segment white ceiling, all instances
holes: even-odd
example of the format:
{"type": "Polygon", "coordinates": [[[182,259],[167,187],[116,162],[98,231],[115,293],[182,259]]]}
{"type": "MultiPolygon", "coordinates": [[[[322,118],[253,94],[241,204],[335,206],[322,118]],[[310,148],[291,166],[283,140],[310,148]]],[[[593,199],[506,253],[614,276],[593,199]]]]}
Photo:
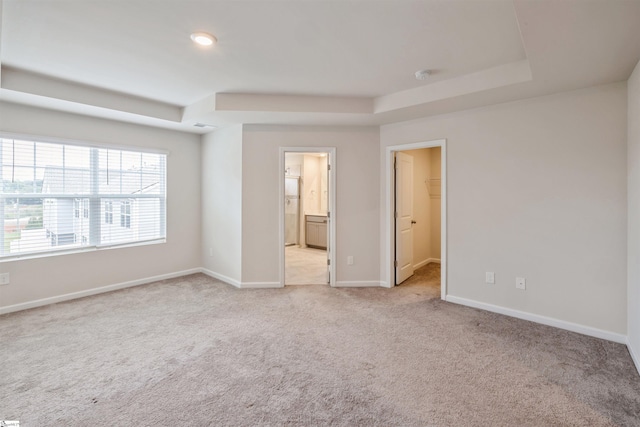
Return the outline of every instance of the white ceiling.
{"type": "Polygon", "coordinates": [[[0,99],[61,110],[196,132],[208,131],[192,126],[197,121],[221,126],[230,123],[277,123],[355,125],[379,124],[627,79],[640,57],[640,0],[283,0],[203,0],[199,1],[171,0],[0,0],[2,24],[0,32],[0,99]],[[206,50],[193,44],[188,36],[197,29],[215,34],[219,44],[206,50]],[[426,68],[434,71],[426,81],[415,80],[414,72],[426,68]]]}

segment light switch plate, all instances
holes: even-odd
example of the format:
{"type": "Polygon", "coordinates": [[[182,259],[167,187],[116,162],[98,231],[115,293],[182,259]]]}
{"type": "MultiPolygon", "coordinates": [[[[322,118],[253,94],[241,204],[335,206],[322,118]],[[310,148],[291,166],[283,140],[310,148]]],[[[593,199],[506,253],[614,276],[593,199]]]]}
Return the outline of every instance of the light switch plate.
{"type": "Polygon", "coordinates": [[[516,279],[516,288],[518,289],[525,290],[526,288],[526,282],[525,278],[519,277],[517,278],[516,279]]]}
{"type": "Polygon", "coordinates": [[[490,284],[495,284],[495,273],[493,272],[486,272],[485,275],[485,283],[490,284]]]}

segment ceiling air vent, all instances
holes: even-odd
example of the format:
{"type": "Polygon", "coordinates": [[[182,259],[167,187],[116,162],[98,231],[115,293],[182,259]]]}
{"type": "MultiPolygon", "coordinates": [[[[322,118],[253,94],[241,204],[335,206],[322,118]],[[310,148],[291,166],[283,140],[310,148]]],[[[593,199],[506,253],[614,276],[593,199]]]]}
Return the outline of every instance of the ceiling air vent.
{"type": "Polygon", "coordinates": [[[217,126],[212,125],[198,122],[194,124],[195,127],[206,128],[217,128],[217,126]]]}

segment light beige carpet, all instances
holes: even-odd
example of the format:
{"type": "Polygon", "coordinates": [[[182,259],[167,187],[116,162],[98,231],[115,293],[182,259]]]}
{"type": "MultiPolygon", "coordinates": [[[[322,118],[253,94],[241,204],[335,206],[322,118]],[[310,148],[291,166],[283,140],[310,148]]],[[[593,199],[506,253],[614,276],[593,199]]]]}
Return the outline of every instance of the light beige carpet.
{"type": "Polygon", "coordinates": [[[640,421],[640,381],[625,346],[445,302],[434,296],[433,286],[417,280],[393,288],[334,289],[323,285],[267,290],[240,290],[199,274],[49,306],[0,317],[1,356],[0,373],[0,419],[21,420],[21,427],[53,425],[76,426],[325,426],[634,426],[640,421]]]}

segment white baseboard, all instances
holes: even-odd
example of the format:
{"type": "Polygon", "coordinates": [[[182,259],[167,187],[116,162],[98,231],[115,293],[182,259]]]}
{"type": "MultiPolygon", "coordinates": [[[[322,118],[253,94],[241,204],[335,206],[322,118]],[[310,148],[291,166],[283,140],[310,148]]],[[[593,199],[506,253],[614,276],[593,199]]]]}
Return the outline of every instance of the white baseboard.
{"type": "Polygon", "coordinates": [[[336,287],[379,287],[381,286],[381,282],[379,281],[336,281],[335,286],[336,287]]]}
{"type": "Polygon", "coordinates": [[[76,292],[61,295],[3,307],[0,307],[0,314],[4,314],[24,310],[85,297],[113,291],[141,285],[163,280],[184,276],[201,272],[201,268],[196,268],[187,270],[139,279],[76,292]]]}
{"type": "Polygon", "coordinates": [[[241,282],[237,280],[205,268],[201,268],[200,270],[202,273],[238,288],[249,289],[279,288],[282,288],[280,282],[241,282]]]}
{"type": "Polygon", "coordinates": [[[199,269],[199,271],[206,275],[219,280],[226,283],[238,288],[242,287],[241,286],[241,282],[237,280],[221,274],[215,272],[205,268],[203,268],[199,269]]]}
{"type": "Polygon", "coordinates": [[[490,304],[467,299],[450,295],[446,295],[446,301],[509,316],[542,324],[578,333],[619,343],[623,344],[627,344],[627,337],[624,335],[578,324],[557,319],[516,310],[490,304]]]}
{"type": "Polygon", "coordinates": [[[281,283],[279,282],[242,282],[239,287],[245,289],[262,289],[281,288],[283,287],[281,283]]]}
{"type": "Polygon", "coordinates": [[[441,263],[440,259],[432,258],[428,258],[414,265],[414,269],[417,269],[421,267],[430,263],[436,263],[440,264],[441,263]]]}
{"type": "Polygon", "coordinates": [[[637,371],[640,373],[640,358],[637,353],[634,349],[627,337],[626,344],[628,350],[635,365],[637,371]]]}

